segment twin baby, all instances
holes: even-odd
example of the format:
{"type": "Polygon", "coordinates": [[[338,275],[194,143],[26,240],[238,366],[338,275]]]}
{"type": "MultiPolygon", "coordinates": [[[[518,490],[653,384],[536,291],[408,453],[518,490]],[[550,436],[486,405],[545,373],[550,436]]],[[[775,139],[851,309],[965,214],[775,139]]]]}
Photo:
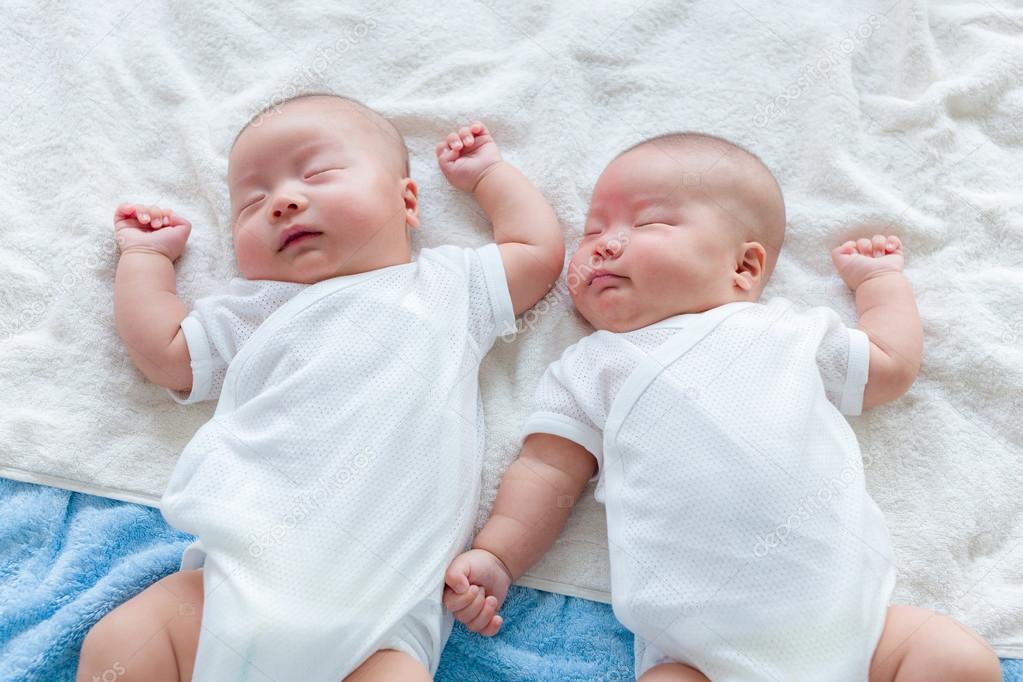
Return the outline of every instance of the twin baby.
{"type": "Polygon", "coordinates": [[[596,331],[564,351],[539,380],[520,455],[504,476],[489,523],[473,538],[485,431],[478,382],[479,363],[498,337],[547,292],[563,270],[564,246],[557,219],[542,195],[501,153],[482,123],[462,128],[437,146],[438,164],[451,185],[472,194],[492,223],[496,245],[424,248],[412,259],[410,232],[419,227],[418,195],[402,136],[386,118],[355,101],[329,94],[296,97],[239,134],[229,156],[233,244],[242,277],[187,310],[176,295],[173,263],[183,251],[191,225],[171,210],[123,203],[114,217],[120,255],[115,284],[116,325],[138,369],[184,404],[217,398],[215,416],[198,431],[180,457],[161,504],[169,523],[200,538],[184,554],[180,568],[100,619],[84,640],[77,679],[92,681],[119,662],[127,680],[430,680],[455,618],[477,633],[496,635],[506,591],[555,543],[575,500],[592,479],[606,511],[614,614],[635,634],[637,679],[654,680],[1000,680],[999,661],[981,637],[945,616],[914,607],[889,605],[896,574],[884,518],[866,491],[858,442],[843,416],[895,399],[911,386],[920,364],[922,330],[897,237],[866,234],[831,251],[838,274],[855,293],[860,329],[850,329],[826,307],[800,311],[783,298],[759,301],[782,247],[786,219],[782,194],[772,174],[753,153],[710,134],[675,133],[644,141],[617,156],[597,179],[581,243],[570,261],[567,281],[574,305],[596,331]]]}

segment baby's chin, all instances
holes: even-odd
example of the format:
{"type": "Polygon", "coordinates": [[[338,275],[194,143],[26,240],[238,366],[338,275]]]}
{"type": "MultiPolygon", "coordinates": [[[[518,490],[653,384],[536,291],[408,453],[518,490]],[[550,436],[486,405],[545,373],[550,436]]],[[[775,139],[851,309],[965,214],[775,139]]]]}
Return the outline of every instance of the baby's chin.
{"type": "Polygon", "coordinates": [[[584,319],[596,330],[602,330],[617,333],[633,331],[653,323],[653,321],[644,321],[652,311],[642,310],[637,310],[625,301],[612,305],[604,305],[599,310],[573,296],[573,302],[578,313],[584,319]]]}
{"type": "Polygon", "coordinates": [[[239,270],[243,278],[249,280],[268,280],[306,284],[311,284],[338,276],[342,269],[341,264],[331,264],[322,259],[318,262],[312,262],[318,259],[304,259],[302,263],[297,262],[253,265],[253,264],[239,262],[239,270]]]}
{"type": "MultiPolygon", "coordinates": [[[[689,305],[682,305],[675,309],[669,310],[652,303],[645,306],[642,301],[638,306],[634,296],[627,299],[605,303],[598,308],[592,305],[592,302],[582,301],[573,296],[573,302],[578,313],[584,319],[596,330],[601,330],[617,333],[623,333],[637,330],[678,315],[705,312],[710,309],[742,299],[694,302],[689,305]]],[[[676,297],[677,301],[683,297],[676,297]]]]}

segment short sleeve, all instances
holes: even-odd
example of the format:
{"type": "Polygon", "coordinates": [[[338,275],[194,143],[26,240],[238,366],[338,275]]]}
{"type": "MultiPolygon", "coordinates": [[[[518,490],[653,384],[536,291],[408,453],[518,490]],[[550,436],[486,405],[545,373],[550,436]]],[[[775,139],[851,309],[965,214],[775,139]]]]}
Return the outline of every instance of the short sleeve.
{"type": "Polygon", "coordinates": [[[193,309],[180,325],[185,337],[190,357],[190,363],[192,370],[192,385],[189,393],[172,389],[166,389],[174,401],[182,405],[193,404],[219,397],[227,367],[228,361],[217,352],[216,348],[211,346],[200,315],[193,309]]]}
{"type": "Polygon", "coordinates": [[[477,249],[447,245],[421,250],[419,258],[441,260],[446,266],[463,272],[468,290],[468,333],[477,345],[482,356],[488,351],[499,336],[510,334],[515,331],[515,316],[501,253],[496,243],[491,243],[477,249]]]}
{"type": "Polygon", "coordinates": [[[816,353],[816,359],[827,398],[843,414],[856,416],[862,413],[864,391],[868,376],[869,360],[869,340],[866,334],[860,330],[846,327],[835,312],[824,308],[819,308],[820,313],[825,319],[825,329],[816,353]]]}
{"type": "Polygon", "coordinates": [[[230,284],[227,292],[199,299],[181,323],[189,353],[192,372],[192,386],[189,393],[167,389],[173,400],[179,404],[188,405],[219,398],[229,364],[243,344],[277,308],[308,285],[303,284],[265,280],[245,280],[237,277],[230,284]]]}
{"type": "Polygon", "coordinates": [[[592,454],[597,462],[598,469],[591,481],[598,480],[603,466],[603,435],[601,429],[595,424],[573,392],[572,382],[567,376],[565,365],[566,355],[550,365],[541,378],[534,395],[534,410],[528,417],[520,435],[523,440],[532,433],[544,433],[558,436],[579,444],[592,454]]]}

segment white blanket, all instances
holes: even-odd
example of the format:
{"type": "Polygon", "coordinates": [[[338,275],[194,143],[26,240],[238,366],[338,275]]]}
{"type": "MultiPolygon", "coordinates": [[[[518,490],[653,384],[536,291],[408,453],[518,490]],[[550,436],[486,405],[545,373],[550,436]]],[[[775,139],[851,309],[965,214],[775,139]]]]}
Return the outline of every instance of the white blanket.
{"type": "MultiPolygon", "coordinates": [[[[907,397],[852,421],[867,463],[868,487],[888,518],[898,563],[897,600],[945,611],[982,632],[1003,656],[1023,656],[1023,422],[1023,269],[1023,197],[1020,180],[1023,108],[1023,11],[1007,0],[855,2],[842,11],[762,0],[582,4],[443,3],[434,8],[361,2],[265,6],[234,0],[221,4],[130,2],[77,5],[55,13],[21,3],[6,7],[0,61],[3,82],[1,191],[5,201],[0,305],[0,474],[148,504],[156,503],[183,444],[212,413],[212,406],[181,408],[135,370],[115,331],[111,296],[117,254],[111,237],[114,206],[127,200],[167,205],[193,220],[193,235],[178,268],[179,291],[186,303],[221,288],[236,271],[227,220],[226,158],[233,135],[258,108],[300,91],[328,89],[358,97],[392,118],[407,137],[423,204],[420,244],[481,245],[493,236],[473,200],[447,186],[435,165],[433,145],[454,126],[484,119],[505,153],[548,195],[561,219],[570,251],[578,241],[592,183],[614,153],[646,136],[680,128],[711,132],[736,140],[760,154],[781,180],[790,214],[785,249],[768,291],[809,305],[831,305],[854,323],[854,301],[833,271],[827,253],[865,219],[891,223],[907,244],[907,275],[915,287],[926,333],[922,374],[907,397]]],[[[515,341],[496,345],[482,368],[489,431],[480,525],[488,514],[502,472],[517,454],[516,438],[543,366],[589,330],[571,308],[562,284],[527,317],[515,341]]],[[[557,545],[522,583],[580,595],[606,599],[607,559],[602,512],[587,493],[557,545]]]]}

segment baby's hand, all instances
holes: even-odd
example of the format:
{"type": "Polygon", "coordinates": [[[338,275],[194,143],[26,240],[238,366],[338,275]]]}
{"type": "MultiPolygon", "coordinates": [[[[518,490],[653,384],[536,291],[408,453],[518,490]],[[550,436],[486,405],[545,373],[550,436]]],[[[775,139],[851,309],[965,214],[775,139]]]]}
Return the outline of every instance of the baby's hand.
{"type": "Polygon", "coordinates": [[[870,238],[862,238],[855,241],[848,241],[833,250],[831,254],[833,262],[839,274],[850,289],[855,290],[866,280],[886,272],[902,272],[904,261],[902,244],[898,237],[877,234],[870,238]]]}
{"type": "Polygon", "coordinates": [[[455,558],[446,571],[443,598],[444,606],[470,630],[489,637],[495,635],[502,626],[503,619],[496,613],[505,599],[512,580],[503,564],[494,554],[482,549],[471,549],[455,558]]]}
{"type": "Polygon", "coordinates": [[[123,203],[116,208],[114,219],[115,240],[122,254],[130,250],[144,250],[163,254],[172,261],[176,260],[182,253],[190,233],[191,223],[168,209],[137,204],[123,203]]]}
{"type": "Polygon", "coordinates": [[[444,142],[439,143],[436,148],[439,165],[444,175],[453,186],[463,191],[472,192],[487,169],[502,160],[498,147],[483,124],[478,121],[469,126],[461,128],[457,133],[451,133],[444,142]]]}

